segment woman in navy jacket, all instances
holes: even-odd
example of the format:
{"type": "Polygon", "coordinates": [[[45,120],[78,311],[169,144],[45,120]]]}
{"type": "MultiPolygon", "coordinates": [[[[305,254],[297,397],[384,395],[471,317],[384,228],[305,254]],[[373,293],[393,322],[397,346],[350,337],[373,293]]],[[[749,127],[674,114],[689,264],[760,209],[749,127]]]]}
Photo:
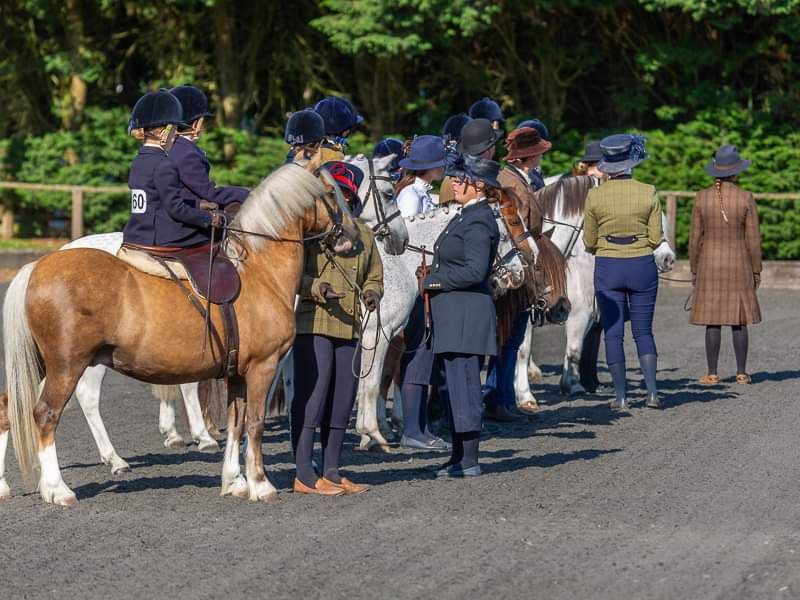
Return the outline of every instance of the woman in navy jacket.
{"type": "Polygon", "coordinates": [[[497,355],[495,309],[491,294],[489,279],[499,240],[499,232],[491,209],[486,198],[486,188],[501,188],[497,178],[499,164],[494,161],[465,156],[450,172],[455,202],[463,208],[436,241],[430,274],[424,279],[423,287],[430,294],[433,329],[433,349],[444,368],[448,388],[452,420],[453,444],[451,459],[437,472],[437,476],[463,477],[480,475],[478,456],[482,415],[481,368],[485,355],[497,355]]]}

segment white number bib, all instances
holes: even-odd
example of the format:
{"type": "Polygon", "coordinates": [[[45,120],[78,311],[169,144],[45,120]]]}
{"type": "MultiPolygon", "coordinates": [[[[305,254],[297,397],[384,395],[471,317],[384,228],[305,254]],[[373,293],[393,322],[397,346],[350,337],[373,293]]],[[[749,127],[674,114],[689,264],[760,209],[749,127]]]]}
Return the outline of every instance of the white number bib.
{"type": "Polygon", "coordinates": [[[145,190],[139,189],[131,189],[131,214],[142,214],[146,212],[147,208],[147,195],[145,190]]]}

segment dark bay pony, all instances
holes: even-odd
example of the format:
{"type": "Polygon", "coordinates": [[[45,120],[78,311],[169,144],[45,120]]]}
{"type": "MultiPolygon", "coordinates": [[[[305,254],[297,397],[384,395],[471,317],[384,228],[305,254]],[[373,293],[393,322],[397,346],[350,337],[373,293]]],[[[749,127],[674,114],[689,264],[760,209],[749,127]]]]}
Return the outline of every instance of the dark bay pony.
{"type": "MultiPolygon", "coordinates": [[[[182,290],[172,281],[144,274],[104,251],[76,249],[54,253],[21,269],[7,291],[3,308],[5,365],[10,419],[20,470],[29,482],[39,467],[38,487],[44,501],[67,506],[75,505],[76,497],[62,479],[56,453],[55,434],[61,414],[86,366],[102,364],[134,378],[155,384],[175,384],[216,378],[220,371],[220,352],[204,351],[205,322],[182,290]]],[[[231,227],[250,233],[230,242],[237,257],[242,289],[235,303],[240,335],[238,374],[245,380],[246,392],[229,403],[227,443],[222,473],[222,494],[262,501],[276,500],[277,492],[265,475],[261,450],[265,402],[280,356],[288,350],[295,335],[294,302],[302,271],[304,236],[328,232],[336,236],[337,248],[345,252],[357,239],[357,231],[340,198],[335,202],[320,179],[298,165],[285,165],[266,178],[249,196],[231,227]],[[240,472],[239,444],[246,422],[248,439],[245,475],[240,472]]],[[[224,330],[220,311],[214,306],[211,318],[218,331],[224,330]]]]}

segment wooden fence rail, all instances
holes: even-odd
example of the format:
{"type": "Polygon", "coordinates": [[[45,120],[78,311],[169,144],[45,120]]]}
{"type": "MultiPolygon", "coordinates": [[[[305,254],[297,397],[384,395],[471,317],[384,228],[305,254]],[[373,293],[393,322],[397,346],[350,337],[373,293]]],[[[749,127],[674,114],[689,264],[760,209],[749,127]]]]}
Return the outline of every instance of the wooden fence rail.
{"type": "MultiPolygon", "coordinates": [[[[32,191],[45,191],[68,192],[72,195],[71,218],[71,239],[82,237],[83,233],[83,206],[85,194],[101,193],[128,194],[129,190],[127,186],[120,185],[112,186],[87,186],[63,184],[46,184],[0,181],[0,189],[16,189],[32,191]]],[[[676,217],[678,199],[693,198],[697,192],[681,191],[659,191],[658,196],[665,199],[668,222],[670,226],[669,239],[671,246],[675,248],[676,217]]],[[[800,193],[754,193],[755,200],[769,200],[800,201],[800,193]]],[[[4,237],[8,228],[4,223],[3,230],[4,237]]]]}
{"type": "MultiPolygon", "coordinates": [[[[666,212],[669,225],[669,230],[668,241],[674,250],[676,247],[676,226],[677,204],[679,198],[694,198],[697,192],[681,191],[659,191],[658,196],[666,199],[666,212]]],[[[755,201],[762,200],[800,201],[800,193],[754,193],[755,201]]]]}

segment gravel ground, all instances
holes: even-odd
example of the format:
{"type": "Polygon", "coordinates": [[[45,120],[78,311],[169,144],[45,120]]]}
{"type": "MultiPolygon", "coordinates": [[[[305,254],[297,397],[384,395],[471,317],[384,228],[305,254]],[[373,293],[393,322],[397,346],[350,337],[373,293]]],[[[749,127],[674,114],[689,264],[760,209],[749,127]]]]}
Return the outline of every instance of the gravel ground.
{"type": "MultiPolygon", "coordinates": [[[[0,598],[255,597],[284,598],[460,598],[491,594],[497,598],[787,598],[800,596],[800,508],[797,501],[800,460],[796,431],[800,413],[795,386],[798,378],[797,292],[764,291],[761,295],[766,322],[751,332],[751,367],[756,385],[745,387],[731,383],[735,368],[727,334],[721,361],[722,385],[704,389],[693,383],[704,372],[702,329],[690,327],[682,310],[686,290],[666,287],[660,295],[655,332],[661,353],[660,379],[668,407],[663,413],[636,407],[621,415],[607,410],[608,394],[568,400],[558,396],[557,378],[564,332],[555,326],[537,334],[537,359],[545,368],[546,382],[535,390],[544,407],[537,422],[511,426],[488,425],[491,436],[481,447],[485,476],[468,481],[435,481],[427,472],[442,456],[398,450],[389,455],[355,453],[355,435],[348,438],[344,458],[355,480],[372,484],[375,489],[360,497],[322,498],[298,497],[288,492],[293,478],[285,421],[275,421],[266,433],[264,449],[270,477],[283,493],[277,506],[219,497],[221,455],[164,449],[157,428],[158,407],[143,384],[112,374],[106,379],[104,415],[117,450],[133,465],[132,473],[114,477],[100,461],[76,402],[67,409],[57,436],[65,481],[76,491],[80,504],[71,510],[48,506],[23,487],[12,456],[9,460],[9,481],[16,496],[0,505],[0,598]]],[[[638,386],[639,370],[630,369],[629,378],[638,386]]]]}

